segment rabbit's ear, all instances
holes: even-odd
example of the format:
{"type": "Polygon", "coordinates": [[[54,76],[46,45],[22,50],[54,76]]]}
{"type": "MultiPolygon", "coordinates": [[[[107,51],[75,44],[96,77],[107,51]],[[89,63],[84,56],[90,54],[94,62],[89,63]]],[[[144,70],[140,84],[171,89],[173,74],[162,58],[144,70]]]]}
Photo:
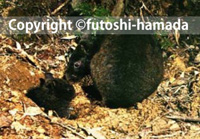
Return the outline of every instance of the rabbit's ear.
{"type": "Polygon", "coordinates": [[[54,78],[52,74],[48,72],[46,73],[45,74],[45,80],[53,80],[54,78]]]}
{"type": "Polygon", "coordinates": [[[40,79],[40,87],[44,86],[45,82],[45,79],[41,78],[40,79]]]}

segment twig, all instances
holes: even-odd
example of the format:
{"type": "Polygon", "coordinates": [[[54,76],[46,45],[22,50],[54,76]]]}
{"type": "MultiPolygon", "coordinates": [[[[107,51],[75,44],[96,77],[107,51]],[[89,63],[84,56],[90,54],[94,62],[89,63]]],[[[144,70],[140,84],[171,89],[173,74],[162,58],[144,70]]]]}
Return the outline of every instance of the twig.
{"type": "Polygon", "coordinates": [[[145,3],[141,0],[142,6],[141,8],[144,8],[149,14],[153,16],[153,15],[150,10],[146,7],[145,3]]]}
{"type": "Polygon", "coordinates": [[[14,48],[8,45],[3,45],[5,46],[1,47],[1,49],[5,49],[6,51],[10,51],[9,52],[18,54],[18,57],[19,55],[22,59],[27,61],[34,66],[40,70],[41,70],[41,67],[40,67],[38,62],[36,58],[35,57],[30,55],[25,51],[22,49],[20,49],[14,48]]]}
{"type": "Polygon", "coordinates": [[[82,135],[76,132],[75,130],[68,126],[66,126],[60,123],[55,122],[51,122],[52,124],[56,124],[70,131],[74,134],[79,136],[80,137],[84,139],[85,139],[87,138],[82,135]]]}
{"type": "Polygon", "coordinates": [[[200,118],[184,117],[176,116],[166,116],[166,118],[174,120],[178,120],[186,122],[200,122],[200,118]]]}
{"type": "Polygon", "coordinates": [[[67,0],[63,3],[52,12],[51,15],[54,15],[64,7],[70,0],[67,0]]]}
{"type": "Polygon", "coordinates": [[[140,15],[142,19],[143,22],[145,23],[145,22],[142,10],[144,6],[142,5],[140,8],[140,15]]]}
{"type": "Polygon", "coordinates": [[[183,132],[181,131],[171,134],[165,135],[155,136],[151,136],[151,138],[171,138],[183,132]]]}
{"type": "Polygon", "coordinates": [[[143,22],[145,23],[145,22],[142,9],[144,8],[152,17],[153,15],[150,10],[146,7],[145,3],[141,0],[140,3],[141,1],[142,5],[140,8],[140,15],[142,19],[143,22]]]}
{"type": "Polygon", "coordinates": [[[194,136],[199,136],[200,132],[200,131],[196,131],[198,132],[194,133],[194,135],[192,135],[192,138],[196,137],[194,136]]]}
{"type": "Polygon", "coordinates": [[[178,88],[174,93],[174,94],[178,94],[176,93],[182,88],[186,87],[186,85],[182,85],[179,87],[178,88]]]}

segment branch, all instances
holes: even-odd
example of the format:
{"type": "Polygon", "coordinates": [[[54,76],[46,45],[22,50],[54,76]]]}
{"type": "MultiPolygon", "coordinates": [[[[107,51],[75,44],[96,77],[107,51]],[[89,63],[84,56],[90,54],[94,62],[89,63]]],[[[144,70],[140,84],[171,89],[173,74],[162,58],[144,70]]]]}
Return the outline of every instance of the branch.
{"type": "Polygon", "coordinates": [[[200,118],[184,117],[176,116],[165,116],[169,119],[176,120],[178,120],[186,122],[200,122],[200,118]]]}
{"type": "Polygon", "coordinates": [[[67,0],[63,3],[52,12],[51,15],[54,15],[59,11],[67,4],[69,4],[67,3],[71,0],[67,0]]]}

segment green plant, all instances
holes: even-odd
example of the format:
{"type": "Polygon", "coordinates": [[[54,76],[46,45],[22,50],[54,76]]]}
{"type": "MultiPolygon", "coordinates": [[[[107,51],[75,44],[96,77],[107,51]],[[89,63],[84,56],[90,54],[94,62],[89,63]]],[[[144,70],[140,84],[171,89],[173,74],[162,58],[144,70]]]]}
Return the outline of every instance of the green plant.
{"type": "Polygon", "coordinates": [[[2,13],[4,9],[8,7],[8,3],[6,3],[6,0],[0,0],[0,13],[2,13]]]}
{"type": "Polygon", "coordinates": [[[94,11],[94,16],[109,16],[110,14],[108,10],[100,6],[97,6],[94,11]]]}
{"type": "Polygon", "coordinates": [[[155,37],[159,44],[160,44],[161,48],[162,49],[166,50],[171,47],[173,47],[177,44],[175,43],[171,40],[169,39],[168,34],[155,34],[155,37]]]}
{"type": "Polygon", "coordinates": [[[169,39],[167,36],[163,36],[160,42],[161,46],[161,48],[166,50],[167,49],[170,47],[174,47],[176,45],[170,40],[169,39]]]}
{"type": "Polygon", "coordinates": [[[80,15],[87,16],[109,16],[110,14],[110,12],[101,6],[95,6],[91,4],[87,3],[82,3],[78,5],[77,5],[74,10],[75,10],[75,11],[80,13],[80,15]]]}

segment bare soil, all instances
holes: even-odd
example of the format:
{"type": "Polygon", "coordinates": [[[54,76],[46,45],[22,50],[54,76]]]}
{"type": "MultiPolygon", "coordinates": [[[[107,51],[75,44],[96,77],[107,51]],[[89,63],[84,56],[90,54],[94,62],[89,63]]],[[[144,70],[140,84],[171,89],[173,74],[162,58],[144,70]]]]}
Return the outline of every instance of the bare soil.
{"type": "MultiPolygon", "coordinates": [[[[74,138],[101,139],[108,138],[119,139],[124,138],[128,139],[143,138],[161,138],[178,139],[189,138],[196,139],[200,138],[200,75],[200,65],[189,60],[191,54],[184,48],[169,50],[172,54],[166,59],[165,66],[165,73],[164,78],[157,90],[148,98],[134,106],[126,109],[122,108],[115,109],[111,109],[101,106],[101,102],[95,101],[90,101],[82,90],[79,84],[74,84],[76,91],[76,97],[71,103],[71,114],[69,119],[52,116],[51,110],[48,115],[42,112],[43,108],[39,108],[33,101],[25,96],[27,90],[38,85],[39,83],[39,79],[44,77],[43,72],[28,61],[25,60],[17,54],[8,54],[4,50],[0,58],[0,137],[7,139],[16,138],[27,138],[31,137],[36,138],[74,138]]],[[[39,67],[46,67],[44,63],[49,63],[54,66],[46,68],[53,73],[55,77],[60,77],[64,71],[65,62],[59,57],[62,57],[66,50],[63,46],[56,46],[45,49],[40,49],[40,54],[34,57],[39,61],[39,67]],[[52,50],[60,49],[57,51],[52,51],[52,50]]],[[[33,50],[27,50],[27,54],[34,56],[33,50]]],[[[4,46],[6,43],[2,41],[1,45],[4,46]]],[[[194,52],[196,52],[197,47],[195,47],[194,52]]],[[[14,44],[10,45],[15,48],[14,44]]]]}

